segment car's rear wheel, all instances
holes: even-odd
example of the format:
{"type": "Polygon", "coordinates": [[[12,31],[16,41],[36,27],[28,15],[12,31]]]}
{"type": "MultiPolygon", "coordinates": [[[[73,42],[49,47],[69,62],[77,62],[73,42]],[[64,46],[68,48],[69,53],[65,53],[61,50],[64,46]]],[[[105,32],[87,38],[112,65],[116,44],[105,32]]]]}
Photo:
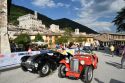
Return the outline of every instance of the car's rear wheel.
{"type": "Polygon", "coordinates": [[[86,66],[81,75],[81,80],[86,83],[90,83],[92,81],[93,77],[93,67],[91,66],[86,66]]]}
{"type": "Polygon", "coordinates": [[[58,75],[60,78],[64,78],[66,74],[66,66],[63,64],[62,63],[59,67],[58,71],[58,75]]]}
{"type": "Polygon", "coordinates": [[[45,63],[45,64],[41,66],[39,71],[38,72],[39,76],[42,77],[43,77],[47,76],[50,72],[50,67],[49,63],[45,63]]]}

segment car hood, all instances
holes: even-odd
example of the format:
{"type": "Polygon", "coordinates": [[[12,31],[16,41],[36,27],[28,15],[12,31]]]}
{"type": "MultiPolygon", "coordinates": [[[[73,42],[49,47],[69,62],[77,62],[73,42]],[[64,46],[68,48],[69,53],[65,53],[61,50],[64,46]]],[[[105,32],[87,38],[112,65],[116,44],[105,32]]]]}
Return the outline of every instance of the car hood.
{"type": "Polygon", "coordinates": [[[76,55],[72,58],[74,59],[78,59],[81,60],[85,59],[89,59],[93,56],[90,54],[86,54],[88,55],[76,55]]]}
{"type": "Polygon", "coordinates": [[[30,62],[35,60],[39,55],[35,55],[30,57],[26,60],[29,62],[30,60],[30,62]]]}

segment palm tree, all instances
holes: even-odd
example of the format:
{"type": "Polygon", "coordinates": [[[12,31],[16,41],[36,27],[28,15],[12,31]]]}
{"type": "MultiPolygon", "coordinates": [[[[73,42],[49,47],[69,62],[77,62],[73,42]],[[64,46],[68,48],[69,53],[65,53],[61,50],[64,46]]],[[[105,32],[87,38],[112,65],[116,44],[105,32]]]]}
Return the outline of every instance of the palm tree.
{"type": "Polygon", "coordinates": [[[125,31],[125,9],[124,7],[121,11],[117,12],[117,15],[113,21],[114,25],[118,26],[117,27],[117,32],[120,32],[125,31]]]}

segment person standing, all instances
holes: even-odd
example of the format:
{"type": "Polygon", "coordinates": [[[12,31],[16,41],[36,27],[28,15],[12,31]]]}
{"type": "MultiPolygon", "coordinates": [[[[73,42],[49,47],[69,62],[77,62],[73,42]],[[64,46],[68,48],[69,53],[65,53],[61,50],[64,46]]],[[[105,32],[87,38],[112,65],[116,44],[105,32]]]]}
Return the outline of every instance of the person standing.
{"type": "Polygon", "coordinates": [[[86,50],[91,50],[91,46],[90,42],[85,42],[83,49],[86,50]]]}
{"type": "Polygon", "coordinates": [[[114,51],[115,49],[113,45],[111,45],[110,48],[111,54],[113,58],[114,55],[114,51]]]}
{"type": "Polygon", "coordinates": [[[125,61],[125,45],[122,53],[121,64],[121,65],[122,70],[125,62],[125,61]]]}

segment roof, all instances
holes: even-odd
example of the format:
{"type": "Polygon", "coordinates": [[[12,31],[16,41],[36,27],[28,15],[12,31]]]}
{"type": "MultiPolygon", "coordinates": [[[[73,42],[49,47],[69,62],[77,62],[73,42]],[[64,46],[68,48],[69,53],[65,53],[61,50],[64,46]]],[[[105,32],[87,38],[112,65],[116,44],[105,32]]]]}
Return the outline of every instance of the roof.
{"type": "Polygon", "coordinates": [[[26,30],[28,29],[20,28],[8,28],[8,31],[18,31],[22,30],[26,30]]]}
{"type": "Polygon", "coordinates": [[[125,33],[102,33],[100,34],[105,34],[116,35],[125,35],[125,33]]]}
{"type": "MultiPolygon", "coordinates": [[[[62,34],[58,33],[39,33],[40,34],[44,36],[46,35],[51,36],[60,36],[62,34]]],[[[29,33],[31,32],[27,33],[28,35],[33,36],[37,35],[38,33],[29,33]]],[[[17,36],[21,34],[22,33],[16,33],[13,35],[17,36]]]]}
{"type": "Polygon", "coordinates": [[[94,39],[104,42],[105,42],[112,41],[107,38],[101,35],[97,35],[99,36],[95,36],[94,39]]]}
{"type": "Polygon", "coordinates": [[[79,34],[72,34],[73,37],[82,37],[89,38],[93,38],[93,36],[91,35],[85,34],[87,35],[79,34]]]}

